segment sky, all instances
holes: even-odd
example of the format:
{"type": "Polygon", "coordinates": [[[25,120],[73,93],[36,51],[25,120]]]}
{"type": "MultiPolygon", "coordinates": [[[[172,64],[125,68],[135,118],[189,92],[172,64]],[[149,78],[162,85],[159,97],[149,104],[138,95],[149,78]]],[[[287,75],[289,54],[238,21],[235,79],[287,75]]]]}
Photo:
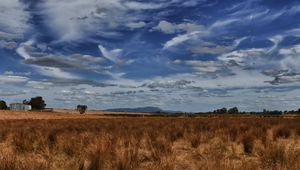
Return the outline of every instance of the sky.
{"type": "Polygon", "coordinates": [[[300,102],[300,2],[296,0],[225,0],[108,0],[0,0],[0,99],[10,102],[19,102],[37,96],[43,96],[48,107],[73,108],[79,104],[86,104],[91,109],[106,109],[110,108],[156,106],[168,110],[177,110],[193,112],[211,110],[224,107],[238,107],[241,111],[284,110],[299,109],[300,102]]]}

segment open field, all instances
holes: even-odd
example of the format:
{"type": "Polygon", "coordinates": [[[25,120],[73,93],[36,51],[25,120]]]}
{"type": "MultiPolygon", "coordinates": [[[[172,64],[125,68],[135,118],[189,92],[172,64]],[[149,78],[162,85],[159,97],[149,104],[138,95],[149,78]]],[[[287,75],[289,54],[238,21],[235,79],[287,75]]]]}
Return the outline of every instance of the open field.
{"type": "Polygon", "coordinates": [[[156,169],[161,170],[170,169],[245,169],[300,169],[300,117],[269,117],[261,118],[253,116],[245,117],[208,117],[186,118],[182,117],[174,118],[146,117],[106,117],[100,114],[93,114],[81,115],[59,111],[54,113],[36,112],[20,112],[0,111],[0,169],[61,169],[80,170],[117,169],[121,170],[134,169],[156,169]]]}
{"type": "MultiPolygon", "coordinates": [[[[84,115],[80,115],[78,111],[77,110],[65,109],[54,109],[54,111],[52,112],[38,112],[32,111],[28,112],[16,111],[4,110],[0,110],[0,120],[17,119],[21,120],[26,119],[40,119],[44,120],[53,119],[83,119],[81,118],[90,119],[99,118],[116,117],[113,115],[120,115],[120,113],[114,112],[108,112],[98,111],[88,110],[84,115]]],[[[149,113],[126,113],[125,111],[124,115],[152,115],[149,113]]]]}

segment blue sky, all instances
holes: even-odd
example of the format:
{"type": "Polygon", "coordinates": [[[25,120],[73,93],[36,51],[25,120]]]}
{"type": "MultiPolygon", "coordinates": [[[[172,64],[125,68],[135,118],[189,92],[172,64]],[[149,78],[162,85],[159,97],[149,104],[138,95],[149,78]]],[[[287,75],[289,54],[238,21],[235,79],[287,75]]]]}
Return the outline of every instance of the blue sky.
{"type": "Polygon", "coordinates": [[[222,107],[231,107],[236,106],[245,111],[259,111],[263,109],[299,109],[300,102],[300,2],[296,0],[248,0],[243,1],[233,0],[224,1],[216,0],[90,0],[0,0],[0,98],[10,102],[16,102],[39,95],[44,97],[49,107],[64,107],[73,108],[78,104],[86,104],[93,109],[103,109],[121,107],[155,106],[171,110],[196,111],[206,111],[222,107]]]}

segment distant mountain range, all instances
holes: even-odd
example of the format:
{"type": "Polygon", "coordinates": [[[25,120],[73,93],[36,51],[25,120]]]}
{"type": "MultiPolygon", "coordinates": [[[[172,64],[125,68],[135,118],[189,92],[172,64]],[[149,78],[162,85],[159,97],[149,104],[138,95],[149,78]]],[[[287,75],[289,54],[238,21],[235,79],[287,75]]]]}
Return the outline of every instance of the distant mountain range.
{"type": "Polygon", "coordinates": [[[180,111],[174,111],[164,110],[158,107],[139,107],[135,108],[118,108],[108,109],[104,111],[115,112],[124,112],[141,113],[183,113],[180,111]]]}

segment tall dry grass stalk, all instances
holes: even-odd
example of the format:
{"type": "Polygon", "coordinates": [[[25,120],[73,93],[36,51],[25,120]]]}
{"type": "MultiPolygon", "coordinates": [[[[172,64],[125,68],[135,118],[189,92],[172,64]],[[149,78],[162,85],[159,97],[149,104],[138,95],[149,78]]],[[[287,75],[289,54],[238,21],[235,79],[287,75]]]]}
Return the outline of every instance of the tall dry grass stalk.
{"type": "Polygon", "coordinates": [[[117,118],[85,119],[35,120],[2,120],[0,128],[0,169],[11,170],[65,169],[92,170],[115,169],[121,170],[142,169],[208,169],[291,169],[300,169],[300,130],[298,117],[287,119],[277,118],[239,117],[229,118],[223,117],[201,118],[154,118],[117,118]]]}

